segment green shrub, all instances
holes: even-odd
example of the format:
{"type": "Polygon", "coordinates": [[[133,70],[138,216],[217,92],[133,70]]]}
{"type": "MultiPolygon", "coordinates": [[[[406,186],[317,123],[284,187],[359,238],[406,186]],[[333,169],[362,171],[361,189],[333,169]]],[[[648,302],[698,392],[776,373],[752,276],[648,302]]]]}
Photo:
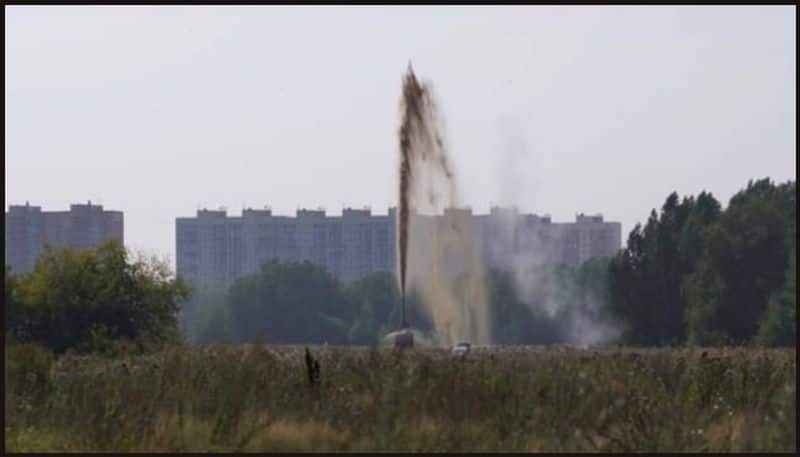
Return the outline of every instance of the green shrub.
{"type": "Polygon", "coordinates": [[[123,246],[115,241],[110,241],[92,250],[74,251],[68,248],[58,249],[48,247],[38,259],[33,271],[15,279],[15,299],[22,303],[12,326],[5,329],[22,342],[40,342],[60,354],[70,348],[82,352],[101,351],[114,352],[115,342],[126,341],[136,342],[141,349],[146,345],[159,347],[178,340],[177,317],[179,305],[189,295],[189,288],[180,278],[176,278],[166,264],[156,259],[131,259],[123,246]]]}

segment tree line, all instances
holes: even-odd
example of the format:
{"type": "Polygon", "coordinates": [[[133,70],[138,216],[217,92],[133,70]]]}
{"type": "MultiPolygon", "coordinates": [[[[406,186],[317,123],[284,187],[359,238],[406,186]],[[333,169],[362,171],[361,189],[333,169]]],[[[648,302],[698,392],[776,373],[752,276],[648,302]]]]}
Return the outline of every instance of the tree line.
{"type": "MultiPolygon", "coordinates": [[[[61,353],[67,351],[117,353],[124,351],[146,352],[183,341],[196,344],[261,342],[294,344],[378,345],[387,333],[397,329],[401,321],[401,299],[396,279],[392,273],[380,273],[350,282],[339,281],[322,267],[308,262],[267,263],[258,272],[242,277],[227,287],[191,286],[175,275],[164,262],[154,258],[135,258],[118,242],[110,241],[94,249],[78,251],[67,248],[47,247],[31,272],[14,275],[6,265],[4,314],[7,341],[23,343],[35,342],[61,353]]],[[[568,341],[572,329],[564,323],[569,316],[586,313],[603,293],[606,261],[597,259],[578,268],[563,266],[542,266],[538,274],[550,285],[530,300],[523,300],[517,293],[511,272],[489,271],[488,292],[493,317],[490,324],[493,336],[499,344],[554,344],[568,341]],[[560,303],[557,310],[547,311],[551,303],[560,303]]],[[[433,326],[416,291],[412,290],[407,299],[408,320],[422,332],[433,332],[433,326]]]]}
{"type": "Polygon", "coordinates": [[[623,343],[647,346],[678,345],[737,345],[754,343],[769,346],[796,345],[796,182],[792,181],[777,185],[766,178],[748,184],[733,196],[724,210],[712,194],[706,192],[680,199],[676,192],[669,195],[658,213],[653,209],[644,227],[638,223],[630,233],[626,246],[609,264],[607,305],[610,312],[624,322],[623,343]]]}
{"type": "MultiPolygon", "coordinates": [[[[539,344],[574,343],[597,329],[617,329],[601,341],[640,346],[698,345],[703,346],[738,345],[788,346],[796,344],[796,182],[777,184],[762,178],[734,195],[725,209],[709,192],[681,198],[675,193],[669,195],[658,213],[654,209],[644,226],[638,224],[630,231],[625,248],[612,258],[595,258],[579,266],[543,265],[526,273],[536,278],[535,294],[520,294],[520,281],[526,281],[513,272],[489,270],[487,284],[493,340],[498,344],[539,344]]],[[[7,339],[23,342],[38,342],[58,351],[117,351],[121,344],[143,351],[184,340],[191,343],[248,342],[257,340],[269,343],[376,345],[400,324],[400,295],[395,276],[383,272],[350,282],[341,282],[324,269],[308,262],[270,263],[228,285],[189,286],[163,262],[153,258],[133,258],[118,242],[110,241],[93,250],[79,251],[47,247],[31,272],[13,275],[6,266],[4,314],[7,339]]],[[[407,301],[408,321],[425,333],[433,330],[418,294],[411,290],[407,301]]]]}
{"type": "MultiPolygon", "coordinates": [[[[242,277],[228,286],[208,286],[199,288],[183,309],[181,316],[181,330],[190,342],[202,344],[218,342],[240,343],[258,340],[267,343],[361,345],[379,345],[386,334],[399,328],[401,321],[401,297],[395,276],[389,272],[378,273],[350,282],[341,282],[321,267],[309,262],[272,262],[262,266],[258,272],[242,277]]],[[[585,312],[594,296],[602,296],[605,283],[597,280],[607,268],[607,260],[597,259],[578,268],[563,266],[542,266],[540,273],[555,285],[532,300],[525,301],[518,295],[511,272],[490,270],[487,280],[493,339],[499,344],[551,344],[567,342],[570,336],[567,316],[585,312]],[[551,312],[547,310],[549,303],[559,303],[558,309],[551,312]],[[556,284],[569,284],[569,289],[556,284]]],[[[433,324],[416,290],[412,288],[406,300],[408,322],[423,333],[433,333],[433,324]]]]}

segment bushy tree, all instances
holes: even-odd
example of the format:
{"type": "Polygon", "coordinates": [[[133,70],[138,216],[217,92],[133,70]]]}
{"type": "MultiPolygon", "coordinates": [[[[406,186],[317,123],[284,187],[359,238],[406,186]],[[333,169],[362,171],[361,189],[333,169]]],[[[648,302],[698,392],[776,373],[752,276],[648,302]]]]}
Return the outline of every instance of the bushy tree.
{"type": "Polygon", "coordinates": [[[18,340],[42,343],[58,353],[70,348],[80,351],[98,350],[114,341],[127,340],[138,343],[141,348],[156,346],[176,340],[179,336],[177,329],[177,316],[179,305],[189,295],[189,289],[180,278],[175,278],[166,264],[155,259],[131,259],[123,246],[118,241],[109,241],[95,249],[78,251],[67,248],[53,248],[48,246],[38,259],[32,272],[20,277],[17,287],[21,308],[21,316],[11,328],[18,340]]]}

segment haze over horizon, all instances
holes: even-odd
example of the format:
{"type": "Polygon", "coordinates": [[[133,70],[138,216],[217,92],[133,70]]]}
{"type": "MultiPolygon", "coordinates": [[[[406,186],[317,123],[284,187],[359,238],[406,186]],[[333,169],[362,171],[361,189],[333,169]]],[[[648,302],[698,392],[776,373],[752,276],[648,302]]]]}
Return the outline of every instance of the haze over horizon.
{"type": "Polygon", "coordinates": [[[521,211],[551,215],[554,221],[573,221],[575,213],[602,213],[606,220],[622,222],[624,244],[629,231],[674,190],[682,196],[708,190],[724,204],[750,180],[767,176],[778,182],[796,178],[796,13],[792,6],[746,7],[542,7],[80,7],[8,6],[5,18],[5,205],[31,203],[53,212],[88,200],[125,213],[126,246],[175,259],[175,217],[192,217],[198,208],[226,206],[230,215],[269,204],[276,214],[293,215],[297,207],[325,207],[329,214],[367,205],[377,214],[396,204],[397,134],[402,73],[410,60],[418,76],[431,81],[447,125],[445,131],[465,204],[484,214],[491,205],[517,205],[521,211]]]}

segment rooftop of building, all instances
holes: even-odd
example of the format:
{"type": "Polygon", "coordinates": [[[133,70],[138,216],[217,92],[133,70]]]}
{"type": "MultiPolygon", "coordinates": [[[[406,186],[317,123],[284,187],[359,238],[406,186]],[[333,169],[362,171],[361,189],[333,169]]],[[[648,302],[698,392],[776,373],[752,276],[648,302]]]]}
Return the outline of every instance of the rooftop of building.
{"type": "MultiPolygon", "coordinates": [[[[298,208],[294,215],[284,215],[274,214],[270,207],[266,206],[262,209],[244,208],[240,215],[227,215],[227,208],[221,207],[215,210],[198,209],[195,217],[179,217],[175,219],[182,221],[201,220],[241,220],[253,218],[259,218],[309,220],[328,220],[395,217],[397,207],[390,207],[385,214],[373,214],[371,208],[365,207],[358,209],[350,207],[343,208],[340,214],[328,214],[324,208],[320,207],[314,209],[298,208]]],[[[471,206],[446,208],[442,213],[434,214],[419,212],[413,212],[413,214],[424,217],[448,215],[457,215],[484,218],[503,218],[508,217],[521,218],[524,223],[531,224],[548,224],[553,223],[550,214],[539,215],[534,213],[521,213],[517,207],[511,207],[491,206],[488,214],[473,213],[471,206]]],[[[575,223],[606,223],[601,213],[589,214],[577,213],[574,222],[561,222],[570,224],[575,223]]]]}
{"type": "Polygon", "coordinates": [[[115,213],[122,213],[122,211],[114,210],[104,210],[102,205],[94,204],[90,200],[85,204],[76,203],[74,204],[70,204],[69,210],[42,211],[42,207],[37,205],[30,205],[29,201],[26,201],[24,205],[18,205],[10,204],[7,213],[9,214],[32,213],[37,213],[52,214],[56,213],[60,214],[64,214],[72,212],[92,212],[115,213]]]}

